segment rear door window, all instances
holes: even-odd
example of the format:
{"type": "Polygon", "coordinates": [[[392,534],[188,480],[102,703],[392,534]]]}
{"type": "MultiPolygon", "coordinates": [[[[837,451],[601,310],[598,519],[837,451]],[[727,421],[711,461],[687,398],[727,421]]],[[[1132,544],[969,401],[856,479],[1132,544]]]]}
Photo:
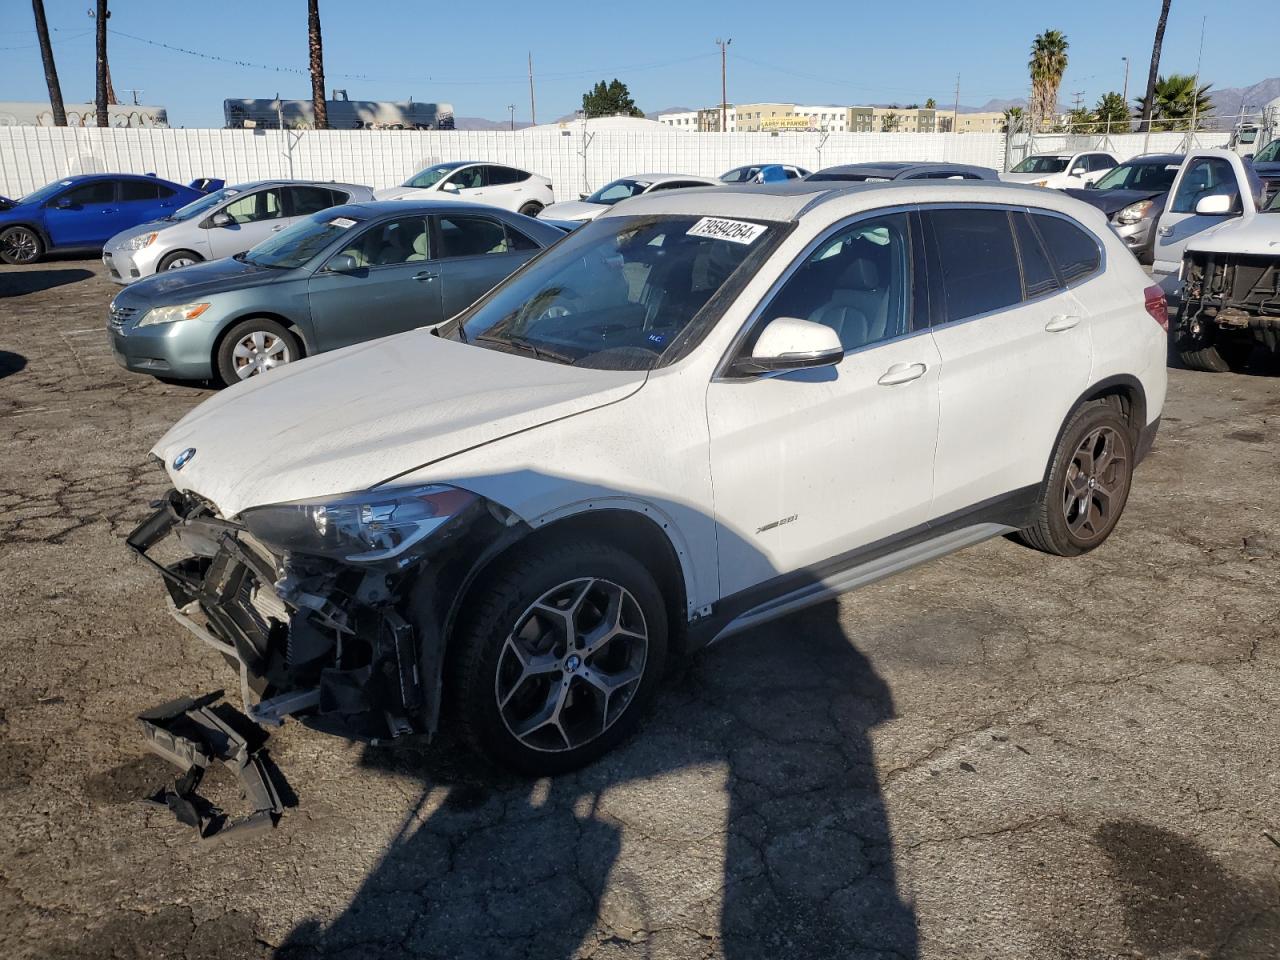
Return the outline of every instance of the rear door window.
{"type": "Polygon", "coordinates": [[[122,202],[156,200],[161,195],[157,184],[139,180],[123,180],[120,185],[120,198],[122,202]]]}
{"type": "Polygon", "coordinates": [[[528,178],[529,174],[509,167],[491,165],[486,168],[488,185],[506,185],[521,182],[528,178]]]}
{"type": "Polygon", "coordinates": [[[1062,218],[1045,214],[1032,214],[1038,232],[1063,282],[1069,284],[1092,274],[1100,268],[1101,254],[1097,240],[1083,229],[1062,218]]]}
{"type": "Polygon", "coordinates": [[[941,322],[952,322],[987,313],[1019,303],[1023,298],[1022,278],[1008,211],[981,209],[935,209],[924,211],[927,232],[932,234],[939,270],[943,297],[941,322]]]}
{"type": "Polygon", "coordinates": [[[486,217],[470,216],[440,216],[439,220],[440,240],[440,258],[445,259],[510,253],[513,248],[504,224],[486,217]]]}
{"type": "Polygon", "coordinates": [[[293,217],[304,216],[320,212],[335,204],[336,192],[326,188],[311,186],[297,186],[284,189],[289,216],[293,217]]]}

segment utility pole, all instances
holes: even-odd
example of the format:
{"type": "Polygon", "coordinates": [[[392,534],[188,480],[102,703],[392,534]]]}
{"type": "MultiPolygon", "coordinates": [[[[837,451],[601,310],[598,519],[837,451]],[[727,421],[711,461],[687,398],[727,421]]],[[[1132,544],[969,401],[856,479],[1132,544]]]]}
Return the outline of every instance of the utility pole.
{"type": "Polygon", "coordinates": [[[958,132],[958,110],[960,95],[960,74],[958,71],[956,82],[954,107],[952,133],[958,132]]]}
{"type": "Polygon", "coordinates": [[[140,89],[128,88],[125,92],[131,95],[133,105],[140,105],[139,94],[146,91],[140,89]]]}
{"type": "Polygon", "coordinates": [[[45,74],[47,88],[49,92],[51,111],[55,126],[67,126],[66,114],[52,49],[48,26],[44,9],[43,0],[33,0],[33,10],[45,74]]]}
{"type": "Polygon", "coordinates": [[[531,50],[528,55],[528,69],[531,115],[531,124],[536,126],[536,108],[531,50]]]}
{"type": "Polygon", "coordinates": [[[510,130],[514,133],[514,114],[515,106],[514,104],[508,105],[508,107],[510,114],[510,130]]]}
{"type": "Polygon", "coordinates": [[[1127,106],[1127,94],[1129,75],[1129,58],[1124,56],[1121,58],[1125,65],[1122,98],[1127,106]]]}
{"type": "Polygon", "coordinates": [[[727,132],[727,48],[732,42],[732,38],[725,40],[717,38],[715,42],[719,46],[721,54],[722,78],[721,121],[720,132],[727,132]]]}
{"type": "Polygon", "coordinates": [[[1198,116],[1199,86],[1204,38],[1207,16],[1202,19],[1199,47],[1195,77],[1192,90],[1192,116],[1187,147],[1188,151],[1193,148],[1198,116]]]}

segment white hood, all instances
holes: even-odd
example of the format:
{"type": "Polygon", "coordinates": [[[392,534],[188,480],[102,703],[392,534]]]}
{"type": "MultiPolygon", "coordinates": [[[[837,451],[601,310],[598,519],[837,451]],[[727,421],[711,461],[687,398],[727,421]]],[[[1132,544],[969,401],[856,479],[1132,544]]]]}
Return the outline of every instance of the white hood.
{"type": "Polygon", "coordinates": [[[225,518],[233,517],[249,507],[362,490],[419,467],[503,437],[623,399],[642,387],[647,372],[584,369],[441,339],[422,329],[302,360],[229,388],[197,407],[164,435],[151,451],[163,460],[176,487],[211,500],[225,518]],[[180,471],[172,469],[175,456],[191,447],[196,451],[180,471]]]}
{"type": "Polygon", "coordinates": [[[403,186],[396,186],[373,191],[373,199],[378,200],[422,199],[426,197],[427,191],[423,188],[403,186]]]}
{"type": "Polygon", "coordinates": [[[1203,232],[1189,241],[1187,245],[1187,251],[1250,254],[1280,257],[1280,211],[1271,211],[1228,220],[1220,225],[1203,232]]]}
{"type": "Polygon", "coordinates": [[[1013,183],[1037,183],[1041,181],[1052,181],[1061,174],[1049,173],[1001,173],[999,176],[1001,181],[1013,183]]]}
{"type": "Polygon", "coordinates": [[[588,203],[579,200],[554,203],[544,208],[539,214],[541,218],[575,221],[585,221],[594,219],[609,208],[608,205],[588,203]]]}

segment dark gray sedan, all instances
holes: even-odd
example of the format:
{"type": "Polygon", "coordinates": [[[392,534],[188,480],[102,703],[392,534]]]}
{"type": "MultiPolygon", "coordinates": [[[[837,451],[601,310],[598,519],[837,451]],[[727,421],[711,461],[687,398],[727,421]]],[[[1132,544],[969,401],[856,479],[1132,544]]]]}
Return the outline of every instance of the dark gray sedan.
{"type": "Polygon", "coordinates": [[[998,172],[990,168],[960,163],[892,161],[872,163],[855,163],[829,167],[807,175],[804,179],[810,181],[878,182],[923,179],[999,180],[998,172]]]}
{"type": "Polygon", "coordinates": [[[123,289],[110,304],[109,334],[117,361],[129,370],[167,378],[237,382],[301,357],[443,321],[463,309],[545,247],[564,236],[563,230],[499,208],[455,202],[396,201],[349,204],[318,212],[241,254],[147,277],[123,289]]]}

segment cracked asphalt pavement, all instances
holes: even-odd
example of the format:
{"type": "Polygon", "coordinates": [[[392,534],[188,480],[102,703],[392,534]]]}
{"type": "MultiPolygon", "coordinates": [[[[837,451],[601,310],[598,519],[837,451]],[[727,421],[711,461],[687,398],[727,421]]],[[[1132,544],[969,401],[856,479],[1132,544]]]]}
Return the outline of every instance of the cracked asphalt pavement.
{"type": "MultiPolygon", "coordinates": [[[[999,539],[716,646],[673,675],[639,736],[598,765],[555,781],[524,782],[480,768],[447,739],[366,749],[287,724],[268,745],[298,799],[274,832],[207,844],[138,798],[172,774],[143,749],[134,715],[165,699],[237,685],[220,661],[167,617],[160,580],[127,554],[122,539],[167,485],[146,454],[154,439],[210,392],[125,373],[111,359],[103,325],[112,288],[95,260],[67,260],[0,272],[0,950],[5,957],[811,958],[1274,958],[1280,955],[1280,564],[1280,377],[1173,372],[1164,426],[1114,537],[1083,560],[1052,559],[999,539]]],[[[234,802],[234,783],[212,783],[234,802]]]]}

